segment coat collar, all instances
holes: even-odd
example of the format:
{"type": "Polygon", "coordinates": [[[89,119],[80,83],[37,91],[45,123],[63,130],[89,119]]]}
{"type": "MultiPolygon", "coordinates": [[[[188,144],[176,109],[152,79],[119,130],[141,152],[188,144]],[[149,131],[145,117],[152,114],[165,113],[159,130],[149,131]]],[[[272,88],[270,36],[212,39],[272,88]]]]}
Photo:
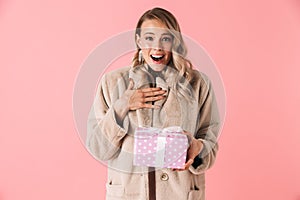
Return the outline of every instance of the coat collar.
{"type": "Polygon", "coordinates": [[[174,68],[170,66],[166,66],[156,78],[156,80],[154,80],[154,76],[149,72],[149,68],[151,68],[147,65],[139,65],[141,66],[131,67],[129,71],[129,78],[133,79],[135,86],[133,86],[137,89],[142,87],[145,85],[149,85],[150,83],[154,83],[158,81],[162,84],[170,88],[176,87],[175,86],[178,81],[179,75],[178,71],[174,68]]]}

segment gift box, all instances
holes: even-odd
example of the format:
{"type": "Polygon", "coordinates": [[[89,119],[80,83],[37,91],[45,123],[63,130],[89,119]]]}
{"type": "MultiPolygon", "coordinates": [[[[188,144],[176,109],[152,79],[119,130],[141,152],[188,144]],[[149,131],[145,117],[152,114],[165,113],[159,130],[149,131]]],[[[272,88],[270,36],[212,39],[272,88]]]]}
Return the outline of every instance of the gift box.
{"type": "Polygon", "coordinates": [[[183,134],[183,130],[179,127],[169,127],[162,129],[150,127],[139,127],[135,130],[134,141],[134,155],[133,164],[136,166],[145,166],[163,168],[182,169],[186,161],[186,157],[188,145],[188,141],[187,136],[183,134]]]}

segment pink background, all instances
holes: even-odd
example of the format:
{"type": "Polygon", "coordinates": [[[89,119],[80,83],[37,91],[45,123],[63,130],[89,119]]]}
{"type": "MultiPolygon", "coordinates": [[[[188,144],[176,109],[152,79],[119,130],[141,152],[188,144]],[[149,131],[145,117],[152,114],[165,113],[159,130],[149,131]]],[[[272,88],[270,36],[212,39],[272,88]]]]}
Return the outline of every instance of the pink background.
{"type": "Polygon", "coordinates": [[[106,170],[104,166],[92,158],[84,148],[76,132],[72,109],[72,95],[74,83],[81,64],[93,48],[103,41],[120,32],[134,28],[138,18],[144,11],[155,6],[160,6],[172,11],[179,21],[183,32],[202,44],[217,65],[223,79],[227,95],[226,120],[220,140],[220,150],[214,167],[207,172],[207,200],[249,200],[258,199],[289,200],[300,200],[300,146],[300,131],[298,119],[300,104],[300,85],[297,81],[300,71],[300,2],[296,0],[252,0],[238,1],[234,0],[190,1],[138,1],[86,1],[30,0],[26,1],[2,0],[0,4],[0,89],[1,93],[0,116],[0,200],[11,200],[28,199],[32,200],[69,199],[84,199],[95,200],[104,199],[105,193],[106,170]]]}

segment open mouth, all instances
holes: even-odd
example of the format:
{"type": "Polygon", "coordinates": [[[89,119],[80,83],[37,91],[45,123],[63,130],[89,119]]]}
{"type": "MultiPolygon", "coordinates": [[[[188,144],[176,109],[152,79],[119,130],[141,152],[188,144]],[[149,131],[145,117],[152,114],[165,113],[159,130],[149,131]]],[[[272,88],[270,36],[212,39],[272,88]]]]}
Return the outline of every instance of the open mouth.
{"type": "Polygon", "coordinates": [[[164,57],[164,55],[150,55],[150,56],[153,60],[157,62],[158,61],[162,60],[164,57]]]}

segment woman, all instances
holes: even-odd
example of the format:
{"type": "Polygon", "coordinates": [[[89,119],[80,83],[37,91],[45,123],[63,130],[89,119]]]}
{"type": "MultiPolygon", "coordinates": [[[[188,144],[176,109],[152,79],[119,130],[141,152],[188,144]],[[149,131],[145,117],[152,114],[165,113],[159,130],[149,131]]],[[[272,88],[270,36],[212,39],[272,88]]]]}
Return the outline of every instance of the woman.
{"type": "Polygon", "coordinates": [[[183,199],[194,200],[205,200],[205,171],[211,167],[214,162],[218,148],[217,139],[219,128],[219,121],[218,112],[211,83],[205,75],[193,69],[191,62],[186,59],[186,50],[177,20],[171,13],[161,8],[155,8],[144,13],[138,21],[135,38],[137,49],[131,66],[118,69],[108,73],[103,76],[98,87],[94,103],[91,110],[88,121],[88,135],[86,143],[88,149],[97,159],[108,162],[108,180],[106,186],[106,199],[154,200],[183,199]],[[135,129],[140,126],[162,128],[173,126],[180,126],[188,137],[190,145],[187,152],[187,160],[182,169],[161,169],[133,165],[133,150],[135,129]]]}

